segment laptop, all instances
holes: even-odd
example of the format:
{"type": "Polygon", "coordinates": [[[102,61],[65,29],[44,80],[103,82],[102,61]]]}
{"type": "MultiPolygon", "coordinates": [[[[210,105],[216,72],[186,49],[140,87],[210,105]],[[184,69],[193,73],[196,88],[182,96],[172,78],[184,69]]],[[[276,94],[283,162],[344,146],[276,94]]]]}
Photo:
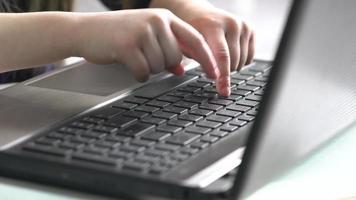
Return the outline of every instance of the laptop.
{"type": "Polygon", "coordinates": [[[0,92],[0,175],[6,176],[88,192],[131,199],[152,198],[193,199],[244,199],[258,189],[290,169],[308,155],[353,124],[356,118],[356,91],[355,44],[356,26],[354,16],[355,1],[310,0],[306,1],[294,1],[275,62],[256,61],[239,72],[232,74],[232,95],[228,97],[219,97],[211,80],[206,79],[199,68],[193,68],[183,77],[177,77],[166,74],[155,76],[147,84],[136,84],[130,76],[121,76],[125,72],[123,67],[113,65],[105,66],[94,65],[83,62],[14,86],[0,92]],[[118,73],[122,78],[117,80],[118,73]]]}

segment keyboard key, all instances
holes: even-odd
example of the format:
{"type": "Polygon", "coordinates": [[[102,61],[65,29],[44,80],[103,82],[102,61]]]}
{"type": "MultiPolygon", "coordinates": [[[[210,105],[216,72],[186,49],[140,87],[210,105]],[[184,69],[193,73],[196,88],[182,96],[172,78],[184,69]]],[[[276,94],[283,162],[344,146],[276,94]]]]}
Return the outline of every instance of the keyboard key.
{"type": "Polygon", "coordinates": [[[75,128],[85,129],[89,129],[93,127],[95,124],[91,123],[84,122],[78,121],[74,121],[76,122],[72,122],[69,126],[75,128]]]}
{"type": "Polygon", "coordinates": [[[156,145],[155,148],[156,149],[166,151],[173,152],[179,149],[181,147],[178,145],[168,144],[164,143],[160,143],[156,145]]]}
{"type": "Polygon", "coordinates": [[[222,125],[222,123],[215,122],[211,121],[203,120],[196,123],[197,127],[198,126],[209,128],[213,128],[213,129],[218,127],[222,125]]]}
{"type": "Polygon", "coordinates": [[[251,108],[247,106],[237,105],[231,105],[226,108],[226,109],[235,111],[244,112],[245,112],[251,109],[251,108]]]}
{"type": "Polygon", "coordinates": [[[261,102],[262,98],[262,96],[256,95],[250,95],[248,96],[244,99],[249,100],[261,102]]]}
{"type": "Polygon", "coordinates": [[[71,135],[77,135],[81,134],[85,132],[85,130],[76,128],[68,127],[62,127],[57,131],[60,133],[71,135]]]}
{"type": "Polygon", "coordinates": [[[36,139],[35,143],[38,144],[46,145],[51,146],[52,146],[57,143],[61,141],[57,139],[48,138],[46,137],[42,137],[37,139],[36,139]]]}
{"type": "Polygon", "coordinates": [[[214,100],[210,100],[209,103],[214,104],[220,105],[223,106],[227,106],[233,103],[233,101],[221,99],[212,99],[214,100]]]}
{"type": "Polygon", "coordinates": [[[168,106],[164,108],[164,109],[165,112],[169,112],[177,114],[181,114],[188,111],[187,110],[186,108],[182,108],[174,106],[168,106]]]}
{"type": "Polygon", "coordinates": [[[219,141],[219,137],[217,137],[209,135],[204,135],[206,136],[203,136],[200,140],[203,142],[213,143],[217,141],[218,139],[219,141]]]}
{"type": "Polygon", "coordinates": [[[95,156],[87,154],[77,153],[76,153],[72,155],[72,159],[75,160],[80,161],[84,161],[92,163],[105,165],[114,166],[116,165],[116,160],[109,158],[101,156],[95,156]]]}
{"type": "Polygon", "coordinates": [[[114,135],[110,135],[104,138],[106,139],[104,140],[117,143],[121,143],[121,144],[126,142],[130,140],[131,138],[126,136],[114,135]]]}
{"type": "Polygon", "coordinates": [[[235,101],[239,100],[243,98],[243,96],[239,95],[231,94],[230,96],[226,97],[220,97],[218,98],[223,98],[228,100],[235,101]]]}
{"type": "Polygon", "coordinates": [[[200,104],[199,108],[208,110],[217,111],[218,111],[218,110],[223,108],[223,106],[213,104],[205,103],[201,105],[200,104]]]}
{"type": "Polygon", "coordinates": [[[103,156],[103,154],[107,149],[94,148],[89,146],[82,148],[82,152],[80,153],[84,154],[88,154],[93,155],[103,156]]]}
{"type": "Polygon", "coordinates": [[[192,109],[198,106],[198,105],[199,104],[190,102],[182,101],[178,101],[180,102],[176,102],[174,105],[174,106],[179,107],[185,108],[188,109],[192,109]]]}
{"type": "Polygon", "coordinates": [[[232,95],[246,96],[252,93],[251,91],[238,89],[235,89],[231,90],[231,92],[232,95]]]}
{"type": "Polygon", "coordinates": [[[180,145],[186,145],[192,142],[201,136],[198,135],[196,134],[187,133],[183,132],[172,136],[167,139],[166,142],[168,143],[180,145]]]}
{"type": "Polygon", "coordinates": [[[142,106],[136,107],[135,110],[138,111],[150,113],[152,113],[159,110],[159,108],[151,106],[144,105],[142,106]]]}
{"type": "Polygon", "coordinates": [[[131,141],[130,140],[130,145],[139,146],[148,147],[152,146],[155,142],[154,141],[146,140],[136,139],[131,141]]]}
{"type": "Polygon", "coordinates": [[[185,147],[179,150],[181,151],[178,151],[182,154],[194,155],[195,154],[199,152],[199,149],[187,147],[185,147]]]}
{"type": "Polygon", "coordinates": [[[237,79],[232,78],[231,80],[231,84],[235,84],[238,85],[242,84],[246,82],[245,80],[237,79]]]}
{"type": "Polygon", "coordinates": [[[159,118],[167,119],[168,120],[173,118],[177,116],[177,114],[168,112],[158,111],[154,113],[153,112],[152,116],[159,118]]]}
{"type": "Polygon", "coordinates": [[[88,116],[81,119],[82,122],[85,122],[93,124],[100,124],[105,121],[101,118],[91,117],[88,116]]]}
{"type": "Polygon", "coordinates": [[[158,125],[162,124],[168,120],[160,118],[149,116],[145,117],[140,121],[151,124],[158,125]]]}
{"type": "Polygon", "coordinates": [[[183,129],[180,127],[167,125],[163,124],[165,125],[161,125],[157,127],[158,132],[159,131],[171,133],[173,134],[178,132],[183,129]]]}
{"type": "Polygon", "coordinates": [[[123,170],[130,170],[138,172],[140,172],[144,170],[150,166],[146,163],[129,162],[126,162],[122,167],[123,170]]]}
{"type": "Polygon", "coordinates": [[[74,138],[70,138],[70,141],[74,143],[83,144],[88,144],[94,142],[92,141],[96,141],[92,138],[78,137],[72,137],[74,138]]]}
{"type": "Polygon", "coordinates": [[[266,85],[266,82],[262,82],[253,80],[249,81],[245,84],[249,85],[263,87],[266,85]]]}
{"type": "Polygon", "coordinates": [[[224,137],[229,134],[227,131],[217,130],[215,130],[211,132],[210,135],[213,136],[220,137],[220,138],[224,137]]]}
{"type": "Polygon", "coordinates": [[[264,92],[264,90],[259,90],[254,93],[256,95],[263,96],[264,92]]]}
{"type": "Polygon", "coordinates": [[[239,120],[248,121],[248,122],[253,121],[255,117],[254,116],[246,115],[242,115],[238,117],[239,120]]]}
{"type": "Polygon", "coordinates": [[[149,102],[149,100],[145,98],[133,97],[128,97],[124,99],[124,102],[134,103],[140,105],[147,102],[148,100],[149,102]]]}
{"type": "Polygon", "coordinates": [[[231,120],[232,118],[230,117],[218,115],[211,115],[205,119],[207,120],[216,122],[225,123],[231,120]]]}
{"type": "Polygon", "coordinates": [[[136,118],[140,119],[148,115],[148,113],[134,110],[130,110],[132,111],[128,111],[124,113],[124,116],[135,118],[136,118]]]}
{"type": "Polygon", "coordinates": [[[108,153],[108,155],[109,157],[121,160],[126,160],[131,158],[134,154],[135,153],[130,153],[122,151],[120,151],[114,150],[116,151],[112,151],[108,153]]]}
{"type": "Polygon", "coordinates": [[[168,121],[168,125],[176,126],[181,127],[187,127],[191,125],[193,123],[190,121],[183,120],[171,119],[173,120],[168,121]]]}
{"type": "Polygon", "coordinates": [[[180,119],[188,121],[196,122],[204,118],[201,116],[189,114],[184,114],[179,116],[178,115],[178,119],[180,119]]]}
{"type": "Polygon", "coordinates": [[[121,142],[110,141],[106,140],[100,140],[95,142],[92,144],[96,147],[101,148],[105,148],[109,149],[112,148],[116,148],[122,144],[121,142]]]}
{"type": "Polygon", "coordinates": [[[196,92],[200,90],[200,88],[193,87],[187,86],[179,88],[178,87],[178,91],[183,91],[192,93],[196,92]]]}
{"type": "Polygon", "coordinates": [[[193,149],[194,148],[203,149],[209,146],[209,143],[205,142],[198,141],[194,142],[190,145],[193,149]]]}
{"type": "Polygon", "coordinates": [[[248,76],[250,75],[251,76],[258,76],[262,75],[262,72],[253,71],[247,70],[249,69],[245,69],[239,72],[241,73],[239,74],[248,76]]]}
{"type": "Polygon", "coordinates": [[[199,96],[194,95],[190,95],[192,96],[189,96],[185,98],[184,97],[184,101],[195,103],[199,104],[207,100],[207,98],[199,96]]]}
{"type": "Polygon", "coordinates": [[[154,100],[153,100],[149,102],[145,105],[155,106],[156,107],[163,108],[171,104],[169,102],[154,100]]]}
{"type": "Polygon", "coordinates": [[[117,150],[120,151],[128,153],[134,153],[132,154],[141,152],[146,148],[142,146],[128,145],[122,145],[124,146],[119,146],[121,147],[117,150]]]}
{"type": "Polygon", "coordinates": [[[154,125],[146,124],[147,123],[143,123],[137,122],[139,123],[135,123],[125,128],[121,129],[118,133],[119,135],[123,135],[133,137],[137,137],[135,136],[141,135],[150,131],[154,129],[154,125]]]}
{"type": "Polygon", "coordinates": [[[143,135],[142,138],[144,139],[156,141],[160,141],[170,136],[170,134],[165,132],[162,132],[154,131],[143,135]]]}
{"type": "Polygon", "coordinates": [[[185,131],[198,134],[205,134],[211,131],[211,129],[210,128],[202,127],[194,126],[193,126],[186,128],[185,131]]]}
{"type": "Polygon", "coordinates": [[[167,102],[172,103],[174,103],[182,99],[179,97],[177,97],[165,95],[166,96],[159,97],[158,100],[167,102]]]}
{"type": "Polygon", "coordinates": [[[267,82],[268,81],[268,77],[259,76],[261,77],[256,77],[255,80],[258,81],[263,82],[267,82]]]}
{"type": "Polygon", "coordinates": [[[190,92],[184,91],[174,91],[167,94],[168,95],[178,97],[183,98],[191,94],[190,92]]]}
{"type": "Polygon", "coordinates": [[[259,86],[245,85],[239,85],[236,87],[236,91],[237,90],[241,89],[239,90],[245,90],[253,92],[257,91],[260,87],[259,86]]]}
{"type": "Polygon", "coordinates": [[[241,115],[242,112],[230,110],[221,110],[219,111],[215,114],[219,115],[231,117],[235,118],[236,117],[240,115],[241,115]]]}
{"type": "Polygon", "coordinates": [[[249,75],[244,75],[237,73],[233,74],[231,76],[232,79],[246,80],[244,81],[249,80],[253,79],[253,76],[249,75]]]}
{"type": "Polygon", "coordinates": [[[136,107],[137,105],[138,107],[138,104],[126,102],[120,102],[112,104],[113,107],[118,108],[127,109],[125,110],[130,110],[136,107]]]}
{"type": "Polygon", "coordinates": [[[80,135],[81,137],[85,137],[89,138],[98,139],[102,138],[106,136],[106,133],[95,131],[89,131],[80,135]]]}
{"type": "Polygon", "coordinates": [[[224,125],[221,127],[220,126],[220,130],[230,132],[232,132],[238,129],[238,126],[233,126],[226,124],[224,125]]]}
{"type": "Polygon", "coordinates": [[[258,112],[255,110],[251,110],[246,113],[247,115],[256,116],[258,112]]]}
{"type": "Polygon", "coordinates": [[[91,112],[91,116],[99,118],[108,119],[109,119],[125,111],[124,109],[115,108],[109,107],[103,107],[105,108],[101,108],[97,110],[92,113],[91,112]]]}
{"type": "Polygon", "coordinates": [[[247,106],[254,107],[258,105],[260,103],[256,101],[244,100],[240,100],[235,103],[238,105],[247,106]]]}
{"type": "Polygon", "coordinates": [[[152,149],[147,149],[144,153],[146,156],[157,157],[163,158],[171,152],[166,151],[168,150],[152,149]]]}
{"type": "Polygon", "coordinates": [[[202,82],[192,82],[194,83],[189,83],[188,86],[200,88],[202,88],[210,86],[210,83],[202,82]]]}
{"type": "Polygon", "coordinates": [[[200,82],[213,84],[215,82],[212,80],[204,77],[200,77],[202,78],[197,79],[197,82],[200,82]]]}
{"type": "Polygon", "coordinates": [[[76,150],[85,146],[82,144],[75,143],[67,141],[63,143],[60,143],[58,146],[58,147],[63,149],[70,150],[76,150]]]}
{"type": "Polygon", "coordinates": [[[130,117],[120,116],[122,115],[115,117],[111,119],[105,123],[107,125],[116,127],[121,128],[125,127],[131,124],[136,121],[138,120],[132,117],[130,117]]]}
{"type": "Polygon", "coordinates": [[[265,72],[271,69],[271,68],[272,67],[267,64],[257,63],[253,63],[249,69],[250,71],[265,72]]]}
{"type": "Polygon", "coordinates": [[[97,126],[93,128],[95,129],[92,130],[96,131],[110,134],[111,133],[115,133],[118,129],[118,128],[110,126],[100,125],[97,126]]]}
{"type": "Polygon", "coordinates": [[[190,114],[202,116],[206,117],[213,113],[213,111],[209,110],[200,109],[197,109],[189,111],[190,114]]]}
{"type": "Polygon", "coordinates": [[[247,124],[247,122],[242,120],[236,119],[235,119],[228,124],[231,124],[232,125],[241,127],[247,124]]]}

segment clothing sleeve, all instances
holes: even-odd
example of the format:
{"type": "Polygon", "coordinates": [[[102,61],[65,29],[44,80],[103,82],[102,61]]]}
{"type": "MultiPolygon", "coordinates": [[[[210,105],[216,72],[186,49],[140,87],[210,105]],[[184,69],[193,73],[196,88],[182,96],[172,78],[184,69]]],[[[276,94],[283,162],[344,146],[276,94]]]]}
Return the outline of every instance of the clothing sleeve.
{"type": "Polygon", "coordinates": [[[149,5],[151,0],[101,0],[102,3],[107,7],[112,10],[128,9],[143,8],[147,8],[149,5]]]}

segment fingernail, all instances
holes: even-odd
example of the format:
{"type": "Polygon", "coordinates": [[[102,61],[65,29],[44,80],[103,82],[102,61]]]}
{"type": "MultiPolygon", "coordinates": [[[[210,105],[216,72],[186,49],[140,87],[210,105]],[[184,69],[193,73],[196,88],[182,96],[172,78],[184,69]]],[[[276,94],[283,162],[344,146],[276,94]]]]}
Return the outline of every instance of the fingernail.
{"type": "Polygon", "coordinates": [[[228,76],[224,77],[220,77],[217,81],[217,85],[218,93],[223,96],[228,96],[232,93],[231,92],[230,77],[228,76]]]}

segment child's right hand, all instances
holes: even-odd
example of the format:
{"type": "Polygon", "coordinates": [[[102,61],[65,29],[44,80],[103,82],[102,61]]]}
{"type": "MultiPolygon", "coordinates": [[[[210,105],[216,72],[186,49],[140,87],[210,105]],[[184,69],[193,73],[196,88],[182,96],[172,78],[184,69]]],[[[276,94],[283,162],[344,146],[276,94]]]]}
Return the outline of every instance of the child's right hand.
{"type": "Polygon", "coordinates": [[[138,10],[130,10],[88,14],[84,13],[78,14],[78,19],[79,27],[77,43],[74,49],[76,55],[83,57],[90,62],[101,64],[121,63],[127,66],[138,81],[146,81],[151,73],[158,73],[165,70],[174,71],[180,71],[183,69],[177,69],[181,62],[183,54],[194,59],[201,64],[204,70],[209,77],[215,79],[219,76],[219,71],[212,53],[208,45],[200,33],[191,26],[177,17],[169,11],[164,9],[142,9],[138,10]]]}

